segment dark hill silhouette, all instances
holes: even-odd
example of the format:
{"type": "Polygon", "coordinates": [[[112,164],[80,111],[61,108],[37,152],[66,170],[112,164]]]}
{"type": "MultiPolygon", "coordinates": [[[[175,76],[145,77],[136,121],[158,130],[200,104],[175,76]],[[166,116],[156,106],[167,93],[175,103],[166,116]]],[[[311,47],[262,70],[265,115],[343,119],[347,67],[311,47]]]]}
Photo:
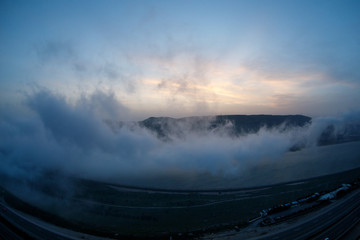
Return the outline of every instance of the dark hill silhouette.
{"type": "Polygon", "coordinates": [[[187,132],[196,132],[198,133],[210,131],[227,131],[227,133],[237,136],[242,134],[255,133],[259,131],[261,127],[272,128],[277,128],[281,127],[285,129],[291,127],[302,127],[311,122],[311,118],[303,115],[220,115],[216,116],[190,117],[183,118],[155,117],[151,117],[143,121],[139,122],[140,126],[144,127],[156,133],[159,138],[166,140],[174,136],[181,137],[187,132]]]}
{"type": "MultiPolygon", "coordinates": [[[[139,125],[149,130],[157,135],[157,137],[165,141],[171,141],[174,137],[179,138],[185,137],[188,133],[205,134],[211,131],[218,133],[225,133],[235,137],[257,132],[262,128],[272,129],[277,128],[281,130],[284,130],[295,127],[303,127],[311,123],[312,119],[310,117],[302,115],[220,115],[216,116],[211,116],[189,117],[181,118],[159,117],[151,117],[145,120],[138,122],[139,125]]],[[[330,124],[324,127],[324,129],[316,141],[318,146],[328,145],[360,140],[360,124],[345,124],[340,131],[334,125],[330,124]]],[[[295,151],[303,148],[305,143],[298,143],[291,148],[290,151],[295,151]]]]}

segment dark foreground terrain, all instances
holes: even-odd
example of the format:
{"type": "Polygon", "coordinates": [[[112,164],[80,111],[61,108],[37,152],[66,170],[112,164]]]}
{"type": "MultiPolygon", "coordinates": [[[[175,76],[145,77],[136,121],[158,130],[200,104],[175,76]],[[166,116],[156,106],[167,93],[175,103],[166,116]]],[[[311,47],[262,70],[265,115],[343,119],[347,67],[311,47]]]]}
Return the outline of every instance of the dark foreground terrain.
{"type": "Polygon", "coordinates": [[[235,189],[181,190],[174,190],[134,187],[76,179],[71,180],[73,189],[72,195],[65,195],[60,188],[54,185],[52,189],[46,188],[39,190],[38,195],[43,197],[42,201],[26,202],[4,189],[2,192],[4,205],[21,211],[55,225],[81,232],[106,237],[125,239],[169,239],[170,235],[180,238],[198,237],[230,230],[235,228],[240,230],[249,224],[249,220],[258,217],[261,210],[266,209],[300,199],[318,192],[322,193],[336,189],[343,183],[354,182],[360,175],[360,168],[344,172],[310,179],[260,187],[235,189]]]}
{"type": "MultiPolygon", "coordinates": [[[[270,158],[252,165],[248,164],[244,171],[239,170],[236,174],[228,175],[189,171],[151,175],[138,175],[133,178],[123,178],[119,176],[105,180],[90,180],[85,177],[77,178],[49,170],[36,171],[27,178],[12,178],[6,175],[0,176],[1,184],[1,227],[7,238],[20,239],[67,239],[75,233],[59,234],[71,230],[97,236],[119,239],[181,239],[231,236],[236,238],[238,234],[257,224],[254,231],[292,220],[299,216],[324,209],[333,199],[317,202],[298,203],[316,194],[316,199],[335,190],[344,184],[356,182],[360,175],[360,141],[355,141],[360,135],[358,125],[346,125],[340,133],[331,124],[320,133],[316,144],[303,148],[299,145],[276,158],[270,158]],[[56,232],[33,222],[37,221],[33,217],[62,228],[56,232]],[[17,237],[11,234],[18,231],[17,237]],[[21,214],[27,214],[25,219],[21,214]]],[[[181,138],[189,132],[200,131],[224,131],[237,137],[243,134],[255,133],[265,126],[283,131],[288,128],[303,127],[310,123],[311,119],[302,115],[288,116],[259,115],[253,116],[235,115],[231,116],[201,117],[177,119],[161,118],[150,118],[138,124],[152,132],[163,140],[172,142],[172,138],[181,138]]],[[[357,194],[327,213],[324,229],[341,218],[351,219],[346,212],[357,211],[358,203],[357,194]],[[352,206],[350,211],[347,206],[352,206]]],[[[324,215],[319,215],[315,221],[322,222],[324,215]]],[[[310,221],[306,220],[304,224],[315,225],[310,221]]],[[[285,238],[293,233],[290,229],[285,238]]],[[[97,239],[87,235],[86,239],[97,239]]]]}

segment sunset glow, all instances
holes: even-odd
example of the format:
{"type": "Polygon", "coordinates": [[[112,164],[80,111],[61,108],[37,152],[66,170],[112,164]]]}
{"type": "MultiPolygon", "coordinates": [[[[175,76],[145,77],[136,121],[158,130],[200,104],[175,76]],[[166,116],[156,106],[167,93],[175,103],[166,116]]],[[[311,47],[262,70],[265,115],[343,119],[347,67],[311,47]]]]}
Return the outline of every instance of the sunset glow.
{"type": "Polygon", "coordinates": [[[66,96],[70,102],[95,91],[111,92],[129,111],[131,120],[158,115],[178,116],[223,114],[234,113],[240,114],[263,113],[286,114],[300,113],[315,116],[328,115],[359,109],[360,46],[358,2],[354,1],[341,2],[265,1],[152,1],[137,2],[129,1],[54,2],[40,1],[35,4],[25,1],[15,5],[6,1],[1,4],[1,33],[0,78],[2,102],[19,101],[23,92],[28,92],[38,88],[44,88],[66,96]]]}

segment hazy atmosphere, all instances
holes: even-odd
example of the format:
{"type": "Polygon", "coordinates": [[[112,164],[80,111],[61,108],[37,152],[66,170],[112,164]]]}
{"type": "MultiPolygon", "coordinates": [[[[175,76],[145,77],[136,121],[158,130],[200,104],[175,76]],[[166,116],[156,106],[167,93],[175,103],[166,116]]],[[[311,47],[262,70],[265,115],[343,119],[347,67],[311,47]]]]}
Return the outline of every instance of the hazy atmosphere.
{"type": "MultiPolygon", "coordinates": [[[[0,171],[1,175],[15,179],[33,180],[49,173],[65,174],[77,177],[119,182],[124,181],[131,184],[155,185],[143,179],[170,177],[165,182],[180,175],[189,174],[230,178],[248,176],[251,170],[264,166],[279,166],[283,169],[293,161],[283,157],[294,146],[311,150],[318,145],[321,137],[329,126],[334,127],[334,131],[330,133],[330,138],[346,134],[349,127],[356,129],[355,133],[359,134],[360,113],[354,113],[336,117],[326,117],[313,119],[303,126],[289,126],[282,125],[269,128],[265,125],[257,131],[244,131],[238,136],[234,135],[234,123],[229,121],[208,130],[214,117],[207,117],[199,124],[196,119],[189,119],[179,124],[173,123],[166,119],[162,120],[161,127],[165,132],[167,139],[160,138],[150,129],[144,128],[139,122],[118,122],[124,109],[123,105],[115,100],[115,96],[97,92],[87,97],[83,96],[72,105],[63,96],[47,91],[41,91],[26,97],[22,110],[6,108],[2,109],[0,132],[2,139],[0,147],[1,165],[0,171]],[[165,125],[170,126],[166,130],[165,125]]],[[[349,148],[327,149],[328,155],[319,154],[320,150],[308,153],[303,156],[290,155],[290,159],[297,158],[296,166],[287,170],[287,178],[282,177],[283,173],[279,169],[271,176],[263,175],[257,180],[257,184],[266,184],[274,181],[291,180],[297,177],[305,177],[343,170],[358,166],[360,153],[356,144],[349,148]],[[305,174],[298,176],[299,165],[303,165],[305,174]],[[311,159],[311,165],[302,164],[304,160],[311,159]]],[[[252,184],[247,178],[238,184],[252,184]]],[[[184,188],[183,182],[176,188],[184,188]]],[[[198,183],[190,181],[190,186],[198,183]]],[[[268,168],[261,172],[267,174],[268,168]]]]}

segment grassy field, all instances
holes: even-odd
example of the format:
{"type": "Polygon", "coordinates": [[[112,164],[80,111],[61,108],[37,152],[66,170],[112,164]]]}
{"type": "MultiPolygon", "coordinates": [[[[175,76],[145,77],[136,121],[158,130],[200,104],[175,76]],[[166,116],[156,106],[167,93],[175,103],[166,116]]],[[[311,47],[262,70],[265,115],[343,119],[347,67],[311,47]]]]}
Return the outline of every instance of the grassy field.
{"type": "Polygon", "coordinates": [[[61,198],[53,192],[47,196],[47,203],[31,202],[31,206],[5,191],[5,201],[14,207],[59,225],[90,233],[108,236],[123,236],[150,237],[156,238],[162,236],[166,238],[171,234],[201,231],[214,231],[222,228],[246,225],[248,219],[258,216],[260,210],[301,198],[316,192],[334,189],[343,183],[350,182],[360,176],[360,167],[346,172],[301,181],[258,188],[240,189],[229,191],[169,191],[148,189],[126,188],[112,184],[83,180],[73,180],[75,192],[69,197],[61,198]]]}

